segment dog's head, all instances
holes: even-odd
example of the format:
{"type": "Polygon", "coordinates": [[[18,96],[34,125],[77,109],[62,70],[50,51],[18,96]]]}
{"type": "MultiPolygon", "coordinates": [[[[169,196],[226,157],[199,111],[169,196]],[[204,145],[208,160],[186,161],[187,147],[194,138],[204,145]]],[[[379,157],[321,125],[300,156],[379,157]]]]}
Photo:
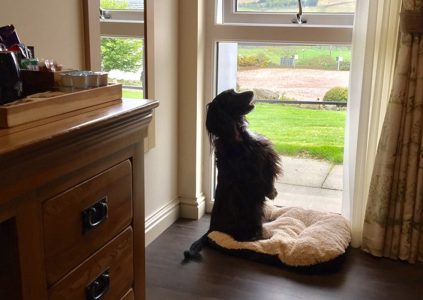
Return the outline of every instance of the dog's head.
{"type": "Polygon", "coordinates": [[[212,142],[217,138],[222,138],[227,140],[236,139],[240,129],[246,126],[245,115],[249,113],[254,107],[252,103],[254,95],[253,91],[248,91],[240,93],[235,92],[232,88],[223,92],[216,96],[211,103],[208,104],[207,109],[206,127],[212,142]]]}

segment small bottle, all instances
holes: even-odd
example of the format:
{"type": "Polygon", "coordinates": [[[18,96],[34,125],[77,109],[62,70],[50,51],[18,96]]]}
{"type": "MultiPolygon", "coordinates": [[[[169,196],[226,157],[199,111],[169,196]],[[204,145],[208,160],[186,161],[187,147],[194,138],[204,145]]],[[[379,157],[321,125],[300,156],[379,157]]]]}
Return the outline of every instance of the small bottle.
{"type": "Polygon", "coordinates": [[[22,59],[20,63],[20,68],[24,70],[28,70],[29,69],[30,59],[22,59]]]}
{"type": "Polygon", "coordinates": [[[28,66],[28,70],[37,71],[39,70],[39,65],[38,67],[39,62],[37,58],[33,58],[29,60],[31,61],[30,62],[28,66]]]}

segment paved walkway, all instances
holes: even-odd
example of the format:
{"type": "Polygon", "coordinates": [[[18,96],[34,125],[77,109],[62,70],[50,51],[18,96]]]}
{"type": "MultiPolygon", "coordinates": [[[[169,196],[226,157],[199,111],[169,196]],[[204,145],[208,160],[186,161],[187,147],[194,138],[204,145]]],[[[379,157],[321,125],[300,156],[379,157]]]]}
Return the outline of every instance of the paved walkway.
{"type": "Polygon", "coordinates": [[[342,205],[343,177],[343,165],[333,165],[325,161],[310,159],[294,158],[281,155],[283,171],[283,175],[278,178],[276,185],[278,191],[278,195],[274,202],[276,205],[287,206],[296,206],[323,211],[337,212],[340,213],[342,205]]]}

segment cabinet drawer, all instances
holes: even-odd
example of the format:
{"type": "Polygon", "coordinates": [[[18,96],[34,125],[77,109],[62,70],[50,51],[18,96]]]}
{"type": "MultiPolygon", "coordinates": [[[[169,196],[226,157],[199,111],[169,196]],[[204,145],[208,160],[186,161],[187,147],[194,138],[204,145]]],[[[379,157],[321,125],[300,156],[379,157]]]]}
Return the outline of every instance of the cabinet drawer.
{"type": "Polygon", "coordinates": [[[134,294],[132,289],[128,291],[120,300],[134,300],[134,294]]]}
{"type": "Polygon", "coordinates": [[[49,299],[52,300],[83,300],[92,299],[111,300],[120,299],[132,287],[133,281],[133,238],[132,229],[129,227],[117,237],[89,258],[81,265],[71,272],[49,289],[49,299]]]}
{"type": "Polygon", "coordinates": [[[125,161],[57,196],[45,202],[43,206],[43,218],[45,253],[47,282],[50,286],[66,274],[70,270],[75,267],[109,241],[131,223],[132,215],[132,170],[130,161],[125,161]]]}

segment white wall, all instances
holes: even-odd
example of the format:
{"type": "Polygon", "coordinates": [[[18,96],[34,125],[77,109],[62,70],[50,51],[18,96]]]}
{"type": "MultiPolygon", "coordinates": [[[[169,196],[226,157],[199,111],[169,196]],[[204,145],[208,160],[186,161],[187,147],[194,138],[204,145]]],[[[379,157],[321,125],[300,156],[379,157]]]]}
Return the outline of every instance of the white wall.
{"type": "Polygon", "coordinates": [[[146,223],[147,233],[146,240],[147,244],[179,217],[200,218],[205,211],[205,198],[202,177],[203,170],[204,102],[204,83],[205,37],[206,33],[205,24],[205,4],[207,0],[185,0],[181,1],[167,0],[147,0],[147,29],[148,71],[148,97],[160,100],[160,107],[156,110],[155,129],[155,147],[146,154],[146,223]]]}
{"type": "Polygon", "coordinates": [[[11,24],[14,25],[22,42],[27,45],[35,47],[35,53],[38,58],[47,58],[54,59],[66,67],[78,69],[83,68],[84,64],[83,14],[82,5],[82,0],[68,0],[64,1],[50,0],[1,0],[0,5],[0,26],[11,24]]]}
{"type": "Polygon", "coordinates": [[[146,224],[147,235],[146,240],[147,244],[179,217],[179,204],[177,183],[178,151],[178,121],[177,117],[178,107],[178,1],[170,0],[147,0],[148,28],[147,34],[148,60],[148,98],[160,100],[160,104],[155,113],[155,147],[145,154],[145,194],[146,198],[145,209],[147,219],[146,224]]]}
{"type": "Polygon", "coordinates": [[[179,54],[178,58],[179,62],[179,110],[178,114],[179,120],[179,145],[178,189],[181,203],[181,217],[197,219],[201,217],[205,211],[205,195],[202,189],[203,185],[202,177],[203,167],[203,160],[202,149],[203,145],[204,111],[203,101],[204,89],[204,84],[203,77],[205,72],[204,68],[205,38],[205,11],[204,0],[185,0],[179,2],[179,54]]]}

